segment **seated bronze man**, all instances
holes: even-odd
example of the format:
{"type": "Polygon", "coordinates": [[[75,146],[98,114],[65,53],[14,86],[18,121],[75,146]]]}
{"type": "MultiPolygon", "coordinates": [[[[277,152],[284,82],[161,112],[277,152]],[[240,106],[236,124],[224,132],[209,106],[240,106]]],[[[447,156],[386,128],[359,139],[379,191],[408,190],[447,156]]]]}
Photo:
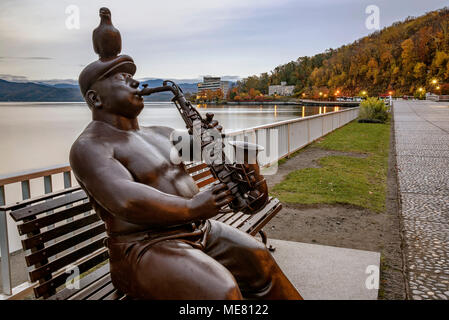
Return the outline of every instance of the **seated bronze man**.
{"type": "Polygon", "coordinates": [[[301,299],[300,295],[283,273],[263,244],[251,236],[225,224],[208,219],[218,214],[219,209],[233,200],[225,184],[219,184],[210,189],[200,192],[191,176],[187,173],[183,163],[175,164],[170,160],[170,151],[173,145],[170,138],[173,129],[161,126],[141,127],[137,118],[144,106],[143,99],[137,94],[139,82],[132,78],[137,68],[130,56],[122,55],[104,58],[100,54],[100,59],[87,66],[80,75],[79,82],[81,91],[92,113],[92,120],[73,144],[70,154],[70,164],[81,187],[85,190],[97,213],[105,223],[108,237],[106,243],[110,256],[110,266],[112,282],[117,289],[133,298],[142,299],[301,299]]]}

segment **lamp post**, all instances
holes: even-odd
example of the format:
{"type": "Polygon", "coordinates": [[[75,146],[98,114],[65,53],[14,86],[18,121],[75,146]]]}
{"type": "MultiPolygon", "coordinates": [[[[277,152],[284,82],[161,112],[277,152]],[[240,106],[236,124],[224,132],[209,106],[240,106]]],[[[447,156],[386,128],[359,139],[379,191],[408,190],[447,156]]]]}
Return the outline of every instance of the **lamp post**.
{"type": "Polygon", "coordinates": [[[367,91],[363,90],[361,93],[361,96],[364,98],[368,97],[367,96],[367,91]]]}
{"type": "Polygon", "coordinates": [[[422,95],[424,91],[424,88],[420,87],[418,89],[419,95],[419,99],[422,99],[422,95]]]}
{"type": "Polygon", "coordinates": [[[335,98],[335,100],[338,100],[338,96],[340,92],[338,89],[334,94],[335,98]]]}
{"type": "Polygon", "coordinates": [[[439,90],[440,88],[439,84],[438,86],[438,80],[436,79],[434,79],[430,82],[434,85],[435,89],[435,90],[439,90]]]}

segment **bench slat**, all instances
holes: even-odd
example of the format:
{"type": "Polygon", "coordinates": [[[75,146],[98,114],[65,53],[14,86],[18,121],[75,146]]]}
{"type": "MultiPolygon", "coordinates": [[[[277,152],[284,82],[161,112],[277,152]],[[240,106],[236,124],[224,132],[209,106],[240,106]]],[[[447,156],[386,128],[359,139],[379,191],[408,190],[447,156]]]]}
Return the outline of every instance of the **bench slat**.
{"type": "Polygon", "coordinates": [[[201,181],[197,183],[198,188],[201,188],[212,183],[217,180],[213,177],[209,178],[205,180],[201,181]]]}
{"type": "MultiPolygon", "coordinates": [[[[68,274],[62,273],[58,275],[34,288],[35,296],[38,298],[44,295],[44,294],[52,289],[56,289],[67,281],[68,274]]],[[[87,271],[101,263],[109,258],[108,252],[106,248],[99,252],[101,253],[95,255],[87,260],[77,265],[79,270],[80,274],[87,271]]]]}
{"type": "Polygon", "coordinates": [[[122,294],[117,290],[116,290],[114,291],[110,294],[103,298],[103,300],[119,300],[123,297],[125,296],[122,294]]]}
{"type": "Polygon", "coordinates": [[[186,170],[189,174],[193,173],[208,167],[209,166],[205,163],[201,163],[196,165],[195,165],[188,168],[186,170]]]}
{"type": "Polygon", "coordinates": [[[51,210],[68,205],[81,200],[87,199],[87,194],[83,191],[79,191],[46,201],[32,206],[26,207],[14,211],[10,214],[16,222],[24,219],[28,217],[37,215],[51,210]]]}
{"type": "Polygon", "coordinates": [[[55,224],[55,223],[75,216],[81,213],[87,212],[93,208],[90,202],[86,203],[82,203],[58,212],[54,213],[50,215],[35,219],[29,222],[24,223],[18,226],[19,232],[21,235],[36,231],[44,227],[55,224]]]}
{"type": "Polygon", "coordinates": [[[109,273],[104,276],[91,284],[88,287],[74,295],[69,298],[68,300],[84,300],[102,288],[110,283],[111,283],[111,278],[110,273],[109,273]]]}
{"type": "Polygon", "coordinates": [[[116,290],[113,285],[112,282],[111,282],[99,290],[89,297],[88,296],[87,300],[100,300],[111,293],[115,290],[116,290]]]}
{"type": "Polygon", "coordinates": [[[34,252],[29,255],[25,257],[28,267],[40,262],[44,259],[46,259],[59,253],[87,240],[92,238],[106,231],[105,224],[100,224],[89,229],[57,243],[53,245],[47,247],[41,250],[34,252]]]}
{"type": "Polygon", "coordinates": [[[54,260],[36,269],[29,272],[31,282],[36,281],[54,272],[59,270],[64,267],[78,260],[83,257],[87,256],[92,253],[99,249],[104,247],[104,241],[107,237],[102,237],[104,238],[99,239],[72,252],[67,254],[60,258],[54,260]]]}
{"type": "Polygon", "coordinates": [[[231,226],[237,228],[239,228],[250,216],[249,214],[245,214],[243,215],[238,219],[234,222],[233,222],[231,226]]]}
{"type": "Polygon", "coordinates": [[[227,220],[231,217],[237,213],[233,212],[231,213],[225,214],[221,217],[215,220],[225,223],[224,222],[227,220]]]}
{"type": "Polygon", "coordinates": [[[53,198],[80,190],[81,190],[81,186],[74,186],[76,187],[72,187],[46,194],[28,199],[18,202],[14,204],[2,206],[1,205],[0,210],[5,210],[5,211],[9,210],[14,211],[20,209],[29,205],[33,205],[34,203],[53,198]]]}
{"type": "Polygon", "coordinates": [[[85,290],[91,286],[91,285],[100,280],[104,277],[109,275],[110,269],[109,263],[107,263],[94,271],[88,274],[84,277],[80,279],[79,288],[72,288],[74,289],[65,288],[49,298],[48,300],[66,300],[75,295],[85,290]]]}
{"type": "Polygon", "coordinates": [[[230,225],[239,218],[243,215],[245,214],[243,212],[239,212],[235,214],[224,222],[229,225],[230,225]]]}
{"type": "Polygon", "coordinates": [[[212,172],[209,170],[205,170],[207,171],[204,171],[198,174],[192,175],[192,178],[195,180],[193,181],[197,181],[203,178],[210,176],[212,176],[212,172]]]}
{"type": "Polygon", "coordinates": [[[282,205],[279,200],[274,198],[270,200],[270,201],[262,210],[255,214],[250,217],[240,228],[243,232],[246,232],[252,235],[256,235],[259,230],[262,229],[265,224],[278,212],[282,209],[282,205]]]}
{"type": "Polygon", "coordinates": [[[225,214],[219,214],[215,216],[210,219],[217,220],[225,214]]]}
{"type": "Polygon", "coordinates": [[[22,240],[22,246],[24,250],[33,248],[48,241],[77,230],[83,227],[99,221],[100,219],[96,213],[94,213],[85,217],[78,219],[74,221],[55,228],[42,233],[38,234],[27,239],[22,240]]]}

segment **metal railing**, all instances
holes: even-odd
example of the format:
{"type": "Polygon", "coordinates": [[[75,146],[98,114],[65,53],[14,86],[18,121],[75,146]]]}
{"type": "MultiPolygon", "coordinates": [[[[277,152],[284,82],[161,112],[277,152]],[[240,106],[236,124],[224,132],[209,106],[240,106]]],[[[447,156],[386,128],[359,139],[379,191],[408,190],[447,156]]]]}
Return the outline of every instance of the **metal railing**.
{"type": "MultiPolygon", "coordinates": [[[[15,224],[8,215],[10,211],[27,205],[27,199],[34,198],[40,195],[42,202],[51,197],[50,193],[72,187],[72,173],[69,164],[65,164],[46,168],[0,176],[0,246],[3,293],[10,296],[14,290],[11,283],[10,253],[21,249],[20,238],[15,224]],[[7,201],[10,195],[13,200],[7,201]]],[[[301,118],[293,119],[226,133],[227,139],[234,140],[244,140],[262,145],[267,148],[271,143],[270,155],[260,161],[261,166],[266,167],[283,158],[288,157],[293,153],[325,135],[357,118],[360,108],[352,108],[301,118]],[[274,144],[277,152],[272,152],[274,144]],[[267,136],[276,140],[265,139],[267,136]]],[[[228,150],[224,149],[227,154],[233,154],[228,150]]]]}
{"type": "Polygon", "coordinates": [[[426,100],[436,101],[437,102],[441,102],[439,101],[445,102],[449,101],[449,95],[441,95],[433,94],[429,94],[426,96],[426,100]]]}

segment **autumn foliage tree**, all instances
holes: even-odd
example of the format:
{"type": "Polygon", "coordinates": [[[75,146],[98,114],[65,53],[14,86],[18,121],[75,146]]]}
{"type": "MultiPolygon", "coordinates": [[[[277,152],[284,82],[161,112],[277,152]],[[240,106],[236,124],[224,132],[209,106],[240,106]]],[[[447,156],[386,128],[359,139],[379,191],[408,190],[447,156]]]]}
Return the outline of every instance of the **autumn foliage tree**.
{"type": "Polygon", "coordinates": [[[251,96],[251,89],[257,90],[266,95],[269,85],[278,84],[282,81],[286,81],[288,85],[295,85],[295,93],[315,93],[326,88],[329,92],[333,92],[337,89],[349,95],[355,95],[362,91],[367,90],[369,95],[383,94],[392,90],[398,95],[413,95],[417,89],[422,87],[429,91],[433,89],[432,80],[437,79],[440,84],[449,83],[449,8],[444,8],[416,18],[409,17],[405,21],[395,23],[391,26],[337,49],[330,49],[323,53],[310,57],[300,57],[296,60],[277,67],[269,73],[264,73],[258,76],[251,76],[237,83],[239,92],[246,92],[251,96]]]}
{"type": "Polygon", "coordinates": [[[222,100],[224,96],[223,92],[221,89],[211,90],[207,89],[200,92],[199,91],[200,100],[205,101],[209,101],[207,102],[222,100]]]}

